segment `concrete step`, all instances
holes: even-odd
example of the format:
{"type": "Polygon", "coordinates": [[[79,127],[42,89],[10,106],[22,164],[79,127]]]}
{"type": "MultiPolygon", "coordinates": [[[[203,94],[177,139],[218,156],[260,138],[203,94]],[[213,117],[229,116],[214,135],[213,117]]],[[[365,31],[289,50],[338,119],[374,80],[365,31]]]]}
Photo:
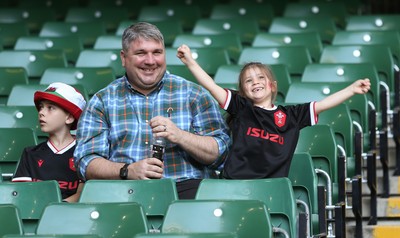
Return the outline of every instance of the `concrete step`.
{"type": "MultiPolygon", "coordinates": [[[[378,219],[381,218],[396,218],[400,219],[400,196],[392,196],[394,197],[384,198],[378,198],[377,201],[377,215],[378,219]]],[[[362,200],[362,217],[366,219],[370,218],[370,197],[363,197],[362,200]]],[[[348,218],[352,218],[355,216],[354,215],[351,209],[346,209],[346,217],[348,218]]],[[[400,233],[399,236],[400,238],[400,233]]]]}
{"type": "MultiPolygon", "coordinates": [[[[366,221],[363,222],[363,238],[399,238],[400,236],[400,220],[381,220],[380,222],[379,220],[377,225],[368,225],[366,221]]],[[[355,230],[355,223],[354,221],[350,221],[345,225],[347,225],[346,230],[346,237],[351,238],[356,237],[355,230]]]]}

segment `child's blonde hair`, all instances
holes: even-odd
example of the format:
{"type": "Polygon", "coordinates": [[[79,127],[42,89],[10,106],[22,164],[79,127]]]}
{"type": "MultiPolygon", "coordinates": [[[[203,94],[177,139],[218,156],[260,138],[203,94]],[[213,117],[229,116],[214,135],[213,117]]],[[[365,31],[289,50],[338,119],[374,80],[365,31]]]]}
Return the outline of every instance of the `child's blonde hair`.
{"type": "Polygon", "coordinates": [[[276,79],[271,69],[271,68],[266,65],[259,62],[251,62],[246,64],[245,64],[241,70],[239,75],[238,84],[239,95],[245,97],[243,86],[244,75],[247,71],[248,70],[253,68],[257,68],[261,70],[271,82],[272,93],[271,97],[271,101],[273,104],[275,100],[277,95],[278,90],[277,89],[277,84],[276,79]]]}

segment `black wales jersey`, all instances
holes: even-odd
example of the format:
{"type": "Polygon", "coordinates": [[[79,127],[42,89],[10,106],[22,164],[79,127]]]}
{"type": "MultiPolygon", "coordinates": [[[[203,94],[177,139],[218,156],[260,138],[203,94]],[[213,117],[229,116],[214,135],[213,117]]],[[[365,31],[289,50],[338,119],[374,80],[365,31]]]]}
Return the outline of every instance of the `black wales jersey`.
{"type": "Polygon", "coordinates": [[[66,148],[61,151],[57,151],[51,144],[50,142],[43,142],[36,146],[25,148],[13,179],[11,180],[16,182],[21,181],[32,181],[55,180],[59,183],[61,194],[63,199],[75,194],[80,181],[74,166],[73,153],[75,149],[75,142],[71,144],[66,148]]]}
{"type": "Polygon", "coordinates": [[[264,178],[287,177],[292,157],[298,141],[300,130],[305,127],[316,124],[317,119],[314,109],[314,102],[305,104],[286,106],[275,106],[272,110],[267,110],[253,105],[251,101],[238,95],[235,91],[227,90],[228,96],[224,109],[233,116],[233,120],[232,137],[233,143],[224,166],[223,175],[225,178],[236,179],[251,179],[264,178]]]}

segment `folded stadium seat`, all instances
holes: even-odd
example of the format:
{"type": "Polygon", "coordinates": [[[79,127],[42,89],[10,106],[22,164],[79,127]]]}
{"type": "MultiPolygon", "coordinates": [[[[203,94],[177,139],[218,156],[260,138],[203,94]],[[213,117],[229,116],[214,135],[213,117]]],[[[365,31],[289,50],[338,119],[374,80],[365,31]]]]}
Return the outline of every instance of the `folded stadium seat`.
{"type": "Polygon", "coordinates": [[[163,219],[170,203],[178,199],[175,183],[172,179],[160,179],[158,180],[88,180],[85,184],[84,188],[81,194],[79,202],[84,203],[103,202],[101,203],[112,202],[134,202],[138,203],[142,206],[147,219],[149,231],[155,232],[159,232],[161,228],[163,219]],[[141,192],[145,190],[147,192],[141,192]]]}
{"type": "Polygon", "coordinates": [[[27,23],[23,22],[5,23],[1,23],[0,21],[0,29],[1,43],[3,48],[6,49],[13,49],[15,43],[19,37],[24,36],[28,36],[29,34],[27,23]]]}
{"type": "Polygon", "coordinates": [[[67,67],[67,62],[65,54],[62,50],[56,50],[50,49],[52,50],[5,50],[0,52],[0,67],[23,67],[26,71],[29,79],[29,83],[34,84],[38,82],[38,80],[42,75],[45,69],[51,67],[67,67]]]}
{"type": "Polygon", "coordinates": [[[114,71],[111,67],[70,67],[68,68],[50,68],[46,69],[41,78],[38,84],[48,85],[55,82],[61,82],[72,85],[79,84],[83,86],[86,90],[89,98],[93,96],[96,92],[105,87],[116,79],[114,71]]]}
{"type": "MultiPolygon", "coordinates": [[[[336,0],[333,2],[343,3],[345,4],[346,10],[348,14],[353,15],[363,14],[364,9],[364,2],[361,0],[336,0]]],[[[297,2],[306,3],[321,3],[321,1],[317,0],[300,0],[297,2]]],[[[324,1],[327,2],[329,1],[324,1]]]]}
{"type": "Polygon", "coordinates": [[[33,129],[29,128],[0,128],[0,162],[0,166],[2,173],[3,180],[10,180],[14,173],[21,156],[23,149],[28,146],[33,146],[38,144],[37,137],[33,129]]]}
{"type": "MultiPolygon", "coordinates": [[[[172,44],[176,36],[180,34],[183,34],[183,27],[181,22],[177,19],[167,19],[169,20],[155,21],[146,21],[153,24],[157,26],[163,35],[164,37],[164,43],[166,47],[170,47],[172,44]]],[[[134,21],[129,20],[125,21],[121,21],[117,29],[115,34],[118,36],[122,36],[124,30],[128,27],[134,23],[138,22],[139,21],[134,21]]],[[[122,39],[119,40],[122,42],[122,39]]]]}
{"type": "Polygon", "coordinates": [[[121,50],[122,48],[122,38],[121,36],[113,35],[102,35],[98,36],[94,44],[93,49],[98,50],[106,50],[110,49],[121,50]]]}
{"type": "Polygon", "coordinates": [[[35,106],[0,106],[0,128],[29,128],[33,129],[36,134],[38,142],[39,143],[47,140],[48,134],[41,131],[41,130],[38,118],[38,112],[35,106]]]}
{"type": "Polygon", "coordinates": [[[120,203],[53,203],[46,206],[40,218],[36,233],[41,235],[50,234],[73,234],[77,235],[86,234],[93,234],[102,237],[108,237],[121,238],[132,237],[137,234],[147,232],[147,224],[145,215],[143,209],[139,204],[132,202],[120,203]]]}
{"type": "Polygon", "coordinates": [[[204,234],[220,232],[234,232],[239,238],[252,237],[272,237],[271,219],[266,206],[262,201],[252,200],[234,200],[228,199],[220,200],[206,199],[208,200],[177,200],[171,203],[165,216],[161,233],[204,233],[204,234]]]}
{"type": "Polygon", "coordinates": [[[327,16],[308,16],[304,17],[275,17],[271,23],[270,27],[268,32],[273,33],[285,33],[308,32],[318,32],[322,41],[324,45],[328,45],[332,43],[331,42],[334,36],[337,31],[337,28],[333,19],[327,16]]]}
{"type": "Polygon", "coordinates": [[[56,15],[54,11],[49,11],[48,9],[41,7],[8,7],[4,8],[0,8],[0,22],[2,23],[25,22],[31,35],[37,34],[40,30],[44,22],[51,21],[56,21],[56,15]]]}
{"type": "Polygon", "coordinates": [[[227,50],[232,63],[236,63],[242,50],[242,44],[239,36],[235,33],[222,33],[220,34],[203,34],[199,35],[191,34],[180,34],[176,36],[174,41],[171,47],[177,48],[183,44],[185,44],[192,48],[200,48],[204,47],[206,48],[221,47],[227,50]]]}
{"type": "Polygon", "coordinates": [[[54,37],[27,36],[22,36],[18,38],[13,49],[18,50],[50,50],[54,49],[63,51],[68,62],[68,64],[73,66],[75,64],[79,54],[83,49],[83,44],[80,38],[75,35],[70,35],[72,36],[54,37]]]}
{"type": "Polygon", "coordinates": [[[400,25],[397,23],[400,22],[400,14],[368,14],[366,15],[350,15],[346,17],[346,26],[345,30],[348,31],[371,30],[378,30],[382,31],[391,30],[400,30],[400,25]]]}
{"type": "Polygon", "coordinates": [[[62,200],[59,185],[56,180],[46,180],[48,181],[24,182],[4,182],[0,184],[0,192],[2,195],[0,198],[0,204],[13,204],[18,208],[22,221],[25,234],[34,234],[40,217],[46,206],[51,203],[61,203],[62,200]]]}
{"type": "Polygon", "coordinates": [[[85,234],[75,235],[57,234],[38,235],[36,234],[24,234],[20,235],[11,234],[3,236],[3,238],[101,238],[101,236],[92,234],[85,234]]]}
{"type": "MultiPolygon", "coordinates": [[[[272,178],[268,179],[231,180],[221,179],[204,179],[200,184],[195,199],[200,201],[204,200],[213,199],[247,200],[261,200],[268,208],[268,212],[271,217],[271,223],[274,230],[274,237],[280,237],[285,234],[287,234],[291,237],[304,237],[299,232],[298,228],[297,211],[296,203],[291,182],[288,178],[272,178]]],[[[242,237],[265,237],[267,236],[255,235],[251,235],[247,236],[239,236],[242,237]]],[[[163,230],[168,231],[168,227],[164,220],[163,230]]],[[[169,209],[167,212],[166,219],[167,219],[169,209]]]]}
{"type": "Polygon", "coordinates": [[[286,64],[292,81],[299,81],[306,65],[312,63],[311,56],[308,49],[304,46],[290,46],[284,45],[286,46],[260,47],[250,47],[244,48],[239,58],[238,64],[242,65],[249,62],[256,61],[264,63],[269,65],[278,64],[286,64]]]}
{"type": "MultiPolygon", "coordinates": [[[[223,65],[227,65],[231,64],[229,56],[227,50],[221,47],[217,47],[213,48],[192,48],[191,50],[192,56],[203,69],[212,77],[214,76],[219,66],[223,65]]],[[[167,65],[184,65],[181,61],[176,55],[176,48],[166,48],[166,59],[167,65]]]]}
{"type": "Polygon", "coordinates": [[[272,5],[268,4],[240,3],[232,4],[215,4],[212,9],[211,13],[209,17],[211,19],[256,19],[261,30],[266,30],[269,28],[271,22],[274,17],[274,10],[272,5]]]}
{"type": "Polygon", "coordinates": [[[256,35],[254,40],[252,44],[253,47],[276,46],[286,46],[284,45],[293,46],[306,46],[312,58],[312,62],[318,62],[322,51],[323,45],[319,35],[317,32],[309,32],[287,33],[275,33],[261,32],[256,35]]]}
{"type": "Polygon", "coordinates": [[[151,22],[169,20],[174,19],[180,21],[184,30],[190,32],[198,19],[202,18],[200,7],[196,5],[191,6],[183,5],[174,5],[168,4],[170,5],[163,5],[143,6],[140,10],[137,20],[142,21],[146,21],[151,22]]]}
{"type": "MultiPolygon", "coordinates": [[[[34,100],[33,102],[34,93],[37,91],[42,91],[46,89],[48,85],[34,84],[25,85],[23,84],[17,84],[19,85],[14,85],[11,91],[7,101],[6,106],[34,106],[34,100]]],[[[86,101],[88,101],[89,97],[87,92],[85,88],[80,84],[74,84],[70,86],[74,87],[82,94],[86,101]]]]}
{"type": "MultiPolygon", "coordinates": [[[[241,70],[244,67],[241,65],[222,65],[218,68],[213,80],[220,86],[224,88],[230,88],[228,89],[238,90],[239,75],[241,70]]],[[[291,80],[289,72],[286,65],[282,64],[273,64],[267,66],[271,68],[271,69],[277,81],[278,88],[278,92],[276,102],[280,103],[283,102],[290,84],[291,84],[291,80]]]]}
{"type": "Polygon", "coordinates": [[[88,0],[86,1],[85,1],[87,5],[86,6],[91,8],[95,8],[100,7],[100,8],[109,7],[113,8],[116,7],[121,8],[128,9],[129,17],[129,19],[136,19],[138,15],[141,8],[145,6],[148,6],[153,4],[153,0],[130,1],[119,1],[99,0],[88,0]]]}
{"type": "Polygon", "coordinates": [[[75,67],[94,67],[92,68],[101,67],[109,67],[113,69],[116,77],[122,77],[125,73],[125,69],[122,65],[120,54],[120,50],[104,50],[90,49],[86,49],[81,51],[76,62],[75,67]]]}
{"type": "Polygon", "coordinates": [[[19,235],[23,234],[23,229],[22,222],[20,217],[19,212],[17,207],[11,204],[0,204],[0,222],[2,226],[0,230],[0,236],[3,237],[8,234],[19,234],[19,235]]]}
{"type": "Polygon", "coordinates": [[[306,152],[298,152],[294,153],[290,168],[288,177],[292,183],[293,190],[297,203],[297,205],[300,211],[308,215],[309,223],[310,229],[309,227],[308,237],[312,237],[324,234],[326,235],[326,213],[325,206],[326,202],[325,196],[321,196],[318,190],[322,190],[324,195],[325,186],[318,186],[318,178],[314,168],[311,155],[306,152]],[[304,205],[297,200],[299,200],[306,204],[304,205]]]}
{"type": "Polygon", "coordinates": [[[124,20],[128,20],[130,16],[130,8],[116,7],[118,6],[91,7],[86,6],[84,7],[73,7],[69,8],[66,14],[64,22],[74,23],[91,22],[102,22],[105,26],[108,33],[114,34],[118,26],[119,22],[124,20]]]}
{"type": "Polygon", "coordinates": [[[291,1],[288,0],[229,0],[228,3],[229,4],[255,4],[261,6],[261,9],[263,5],[271,5],[273,8],[274,12],[274,16],[282,16],[284,9],[287,3],[291,1]]]}
{"type": "Polygon", "coordinates": [[[291,2],[286,5],[284,10],[283,17],[296,17],[319,16],[326,16],[332,18],[336,24],[337,28],[344,29],[346,24],[345,20],[348,15],[347,9],[344,2],[337,1],[331,2],[325,1],[327,2],[291,2]]]}
{"type": "Polygon", "coordinates": [[[5,105],[6,102],[13,86],[17,84],[29,84],[28,76],[26,71],[25,68],[19,67],[0,67],[0,105],[5,105]]]}
{"type": "Polygon", "coordinates": [[[78,22],[74,23],[61,21],[55,21],[49,22],[44,23],[39,33],[39,36],[44,37],[61,37],[73,35],[77,35],[81,40],[85,48],[93,48],[94,43],[98,36],[106,34],[106,27],[104,23],[95,21],[91,22],[78,22]]]}
{"type": "Polygon", "coordinates": [[[249,19],[251,18],[241,19],[237,18],[231,19],[208,19],[203,18],[196,21],[193,29],[192,34],[212,34],[231,33],[235,33],[239,35],[241,42],[243,46],[247,45],[247,46],[251,45],[256,34],[260,32],[260,28],[256,19],[249,19]]]}

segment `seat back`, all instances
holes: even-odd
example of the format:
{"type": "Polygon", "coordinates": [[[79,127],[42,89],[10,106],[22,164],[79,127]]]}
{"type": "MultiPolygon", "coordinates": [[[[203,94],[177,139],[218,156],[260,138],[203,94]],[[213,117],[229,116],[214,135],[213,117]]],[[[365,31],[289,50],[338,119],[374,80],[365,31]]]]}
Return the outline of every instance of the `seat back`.
{"type": "Polygon", "coordinates": [[[317,32],[308,32],[286,33],[275,33],[261,32],[256,35],[254,40],[252,44],[253,47],[276,46],[305,46],[309,52],[313,62],[318,62],[322,51],[323,45],[320,36],[317,32]]]}
{"type": "Polygon", "coordinates": [[[275,14],[272,5],[268,3],[264,4],[254,4],[250,3],[244,4],[232,3],[230,4],[215,4],[212,9],[209,18],[212,19],[256,19],[260,28],[265,30],[269,28],[271,22],[275,14]]]}
{"type": "Polygon", "coordinates": [[[37,145],[38,141],[35,133],[31,128],[0,128],[0,165],[2,173],[3,179],[7,178],[9,180],[13,175],[15,171],[17,165],[20,159],[22,152],[25,147],[37,145]]]}
{"type": "Polygon", "coordinates": [[[162,233],[196,233],[235,232],[238,237],[272,237],[272,231],[270,217],[267,208],[263,202],[255,200],[177,200],[170,204],[163,223],[162,233]]]}
{"type": "Polygon", "coordinates": [[[175,183],[172,179],[161,179],[159,180],[126,180],[122,181],[118,180],[88,180],[85,185],[81,194],[79,202],[135,202],[140,203],[148,219],[149,228],[155,230],[159,230],[162,224],[162,220],[170,203],[178,199],[175,183]],[[113,188],[111,190],[107,188],[113,188]]]}
{"type": "Polygon", "coordinates": [[[21,22],[3,23],[0,22],[0,34],[2,38],[2,44],[3,48],[8,49],[13,49],[15,43],[19,37],[24,36],[28,36],[29,34],[29,30],[27,25],[25,22],[21,22]]]}
{"type": "Polygon", "coordinates": [[[103,88],[116,79],[116,76],[113,69],[110,67],[71,67],[67,68],[50,68],[46,69],[41,78],[39,82],[41,84],[48,85],[54,82],[62,82],[71,85],[82,85],[86,90],[89,97],[91,97],[98,91],[103,88]]]}
{"type": "Polygon", "coordinates": [[[237,63],[240,53],[242,49],[242,45],[239,36],[235,33],[223,33],[219,34],[204,34],[200,35],[188,34],[183,34],[177,35],[171,47],[177,48],[183,44],[185,44],[192,48],[204,48],[221,47],[226,49],[232,62],[233,63],[237,63]]]}
{"type": "Polygon", "coordinates": [[[238,64],[244,64],[249,62],[256,61],[262,62],[269,65],[278,64],[286,64],[291,77],[291,81],[299,81],[302,74],[306,65],[312,63],[312,59],[308,50],[305,46],[277,46],[273,47],[251,47],[243,49],[243,50],[240,56],[238,64]]]}
{"type": "Polygon", "coordinates": [[[147,225],[145,215],[142,208],[139,204],[132,202],[126,203],[57,203],[49,204],[44,210],[40,218],[36,233],[41,235],[46,234],[94,234],[103,237],[110,237],[121,238],[132,237],[137,234],[147,232],[147,225]]]}
{"type": "MultiPolygon", "coordinates": [[[[195,48],[191,49],[192,56],[203,69],[212,77],[214,76],[219,66],[223,65],[227,65],[231,64],[227,50],[221,47],[216,48],[195,48]]],[[[166,58],[167,64],[172,65],[183,65],[180,59],[176,56],[176,52],[177,52],[175,48],[166,48],[165,52],[166,54],[166,58]]]]}
{"type": "Polygon", "coordinates": [[[78,36],[74,35],[59,37],[49,37],[31,36],[19,37],[15,44],[14,49],[17,50],[49,50],[53,49],[58,50],[62,50],[64,53],[69,64],[74,65],[76,61],[81,50],[83,50],[83,44],[78,36]]]}
{"type": "Polygon", "coordinates": [[[213,34],[230,33],[234,33],[239,35],[242,45],[250,45],[254,39],[255,35],[260,32],[260,28],[256,19],[240,19],[236,18],[230,19],[211,19],[204,18],[197,20],[195,24],[193,29],[192,34],[213,34]]]}
{"type": "Polygon", "coordinates": [[[101,22],[76,22],[76,23],[56,21],[45,22],[39,33],[39,36],[46,37],[61,37],[73,35],[77,35],[81,40],[85,48],[90,48],[94,45],[96,38],[100,35],[106,35],[106,29],[105,25],[101,22]]]}
{"type": "Polygon", "coordinates": [[[321,16],[309,16],[307,17],[275,17],[271,23],[269,30],[270,33],[285,33],[308,32],[318,32],[322,41],[325,45],[330,44],[334,36],[337,31],[337,28],[333,19],[329,17],[321,16]]]}
{"type": "MultiPolygon", "coordinates": [[[[288,178],[272,178],[268,179],[240,180],[207,179],[201,181],[195,199],[199,200],[210,199],[223,199],[246,200],[252,199],[261,201],[268,207],[268,211],[271,216],[271,222],[273,227],[279,227],[286,230],[290,235],[292,237],[297,237],[297,211],[295,199],[291,182],[288,178]]],[[[254,238],[259,236],[250,236],[254,238]]]]}
{"type": "Polygon", "coordinates": [[[209,232],[205,233],[196,233],[192,233],[150,233],[144,234],[146,233],[136,235],[135,238],[164,238],[162,237],[169,238],[234,238],[239,237],[234,233],[225,233],[221,232],[213,233],[209,232]]]}
{"type": "Polygon", "coordinates": [[[382,31],[391,30],[399,30],[400,28],[398,23],[400,20],[400,15],[396,14],[391,15],[389,14],[369,14],[365,15],[350,15],[346,17],[346,26],[345,30],[347,31],[351,30],[352,31],[357,30],[355,31],[362,30],[378,30],[382,31]]]}
{"type": "Polygon", "coordinates": [[[198,82],[196,78],[194,76],[190,71],[186,65],[167,65],[167,70],[169,73],[177,75],[186,79],[197,84],[198,84],[198,82]]]}
{"type": "Polygon", "coordinates": [[[11,204],[0,204],[0,224],[2,224],[0,230],[0,236],[3,237],[8,234],[17,234],[22,235],[24,231],[23,230],[22,222],[20,217],[19,212],[17,207],[11,204]]]}
{"type": "Polygon", "coordinates": [[[125,69],[122,65],[120,54],[120,50],[103,50],[88,49],[81,51],[76,62],[75,67],[110,67],[114,70],[116,77],[122,77],[125,73],[125,69]]]}
{"type": "Polygon", "coordinates": [[[38,112],[35,106],[0,106],[0,128],[32,128],[35,133],[39,142],[37,143],[47,140],[49,134],[42,132],[40,126],[38,118],[38,112]]]}
{"type": "Polygon", "coordinates": [[[23,67],[27,72],[28,78],[33,80],[37,79],[41,77],[45,69],[52,67],[67,67],[67,62],[65,54],[62,50],[5,50],[0,52],[0,65],[7,67],[23,67]]]}
{"type": "Polygon", "coordinates": [[[17,84],[29,84],[29,81],[27,73],[24,67],[0,67],[0,105],[4,105],[6,102],[13,86],[17,84]]]}
{"type": "Polygon", "coordinates": [[[46,180],[48,181],[32,182],[4,182],[0,184],[0,200],[0,204],[13,204],[18,208],[23,224],[25,233],[35,233],[37,224],[42,213],[47,205],[53,202],[60,202],[62,200],[58,182],[54,180],[46,180]]]}

